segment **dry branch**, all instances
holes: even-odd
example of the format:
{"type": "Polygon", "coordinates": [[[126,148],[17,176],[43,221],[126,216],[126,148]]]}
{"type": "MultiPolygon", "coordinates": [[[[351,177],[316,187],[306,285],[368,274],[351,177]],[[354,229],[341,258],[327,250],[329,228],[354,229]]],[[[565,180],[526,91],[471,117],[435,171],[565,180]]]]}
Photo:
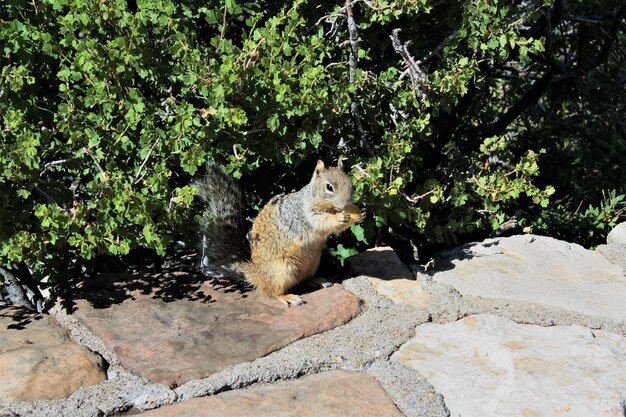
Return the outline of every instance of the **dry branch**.
{"type": "Polygon", "coordinates": [[[29,309],[34,310],[35,308],[31,302],[28,299],[22,287],[18,278],[12,273],[4,268],[0,267],[0,273],[3,277],[3,284],[7,292],[7,298],[15,305],[25,307],[29,309]]]}
{"type": "Polygon", "coordinates": [[[393,30],[390,36],[394,50],[399,54],[400,54],[407,68],[403,74],[401,74],[400,79],[404,78],[407,73],[410,77],[417,101],[423,101],[428,99],[424,90],[427,82],[427,76],[420,67],[422,61],[415,61],[408,51],[408,47],[411,42],[409,41],[403,44],[400,40],[398,34],[402,30],[398,28],[393,30]]]}
{"type": "MultiPolygon", "coordinates": [[[[350,51],[349,58],[349,83],[354,86],[356,74],[359,48],[358,41],[358,27],[354,19],[352,7],[353,3],[351,0],[347,0],[344,7],[347,19],[348,26],[350,51]]],[[[363,147],[370,156],[375,156],[369,141],[369,135],[364,128],[362,122],[362,116],[356,92],[351,95],[352,99],[350,109],[354,126],[359,138],[361,147],[363,147]]]]}

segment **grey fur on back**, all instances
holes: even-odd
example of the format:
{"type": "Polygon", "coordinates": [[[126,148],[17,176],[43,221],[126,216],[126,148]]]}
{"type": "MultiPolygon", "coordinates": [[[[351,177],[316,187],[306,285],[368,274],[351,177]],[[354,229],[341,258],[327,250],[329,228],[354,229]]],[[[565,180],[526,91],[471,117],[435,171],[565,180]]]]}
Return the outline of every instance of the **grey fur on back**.
{"type": "Polygon", "coordinates": [[[197,197],[204,203],[204,208],[201,213],[199,223],[201,235],[202,265],[202,271],[226,269],[230,271],[239,269],[238,264],[249,259],[249,246],[243,231],[242,220],[242,201],[241,190],[232,177],[228,175],[223,167],[214,161],[208,161],[205,167],[205,173],[191,184],[197,191],[197,197]]]}

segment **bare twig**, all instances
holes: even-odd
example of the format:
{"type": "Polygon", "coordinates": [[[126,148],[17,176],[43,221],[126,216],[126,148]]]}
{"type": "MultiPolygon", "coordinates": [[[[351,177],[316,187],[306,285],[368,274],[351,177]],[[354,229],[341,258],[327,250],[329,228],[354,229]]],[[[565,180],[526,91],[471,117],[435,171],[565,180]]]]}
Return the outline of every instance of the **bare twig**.
{"type": "Polygon", "coordinates": [[[170,198],[167,212],[170,213],[172,210],[173,206],[177,203],[178,203],[178,200],[176,196],[174,196],[170,198]]]}
{"type": "Polygon", "coordinates": [[[423,90],[427,82],[427,76],[420,68],[422,61],[415,61],[408,51],[408,47],[411,42],[409,41],[403,44],[402,43],[399,38],[399,33],[402,29],[398,28],[393,30],[390,36],[394,50],[399,54],[400,54],[407,67],[403,74],[399,75],[401,80],[407,74],[410,76],[414,92],[418,101],[423,101],[427,98],[426,94],[423,90]]]}
{"type": "Polygon", "coordinates": [[[318,21],[318,24],[322,22],[322,21],[326,23],[330,24],[330,28],[327,32],[326,36],[330,39],[334,38],[336,36],[346,20],[346,16],[342,13],[345,13],[345,6],[338,11],[330,15],[325,16],[318,21]]]}
{"type": "Polygon", "coordinates": [[[578,215],[579,212],[583,204],[583,201],[581,200],[577,208],[574,213],[574,216],[578,215]]]}
{"type": "Polygon", "coordinates": [[[326,15],[321,17],[320,17],[316,23],[315,23],[313,27],[315,27],[319,26],[324,23],[328,21],[331,16],[332,15],[326,15]]]}
{"type": "MultiPolygon", "coordinates": [[[[407,115],[405,112],[397,110],[393,103],[389,103],[389,107],[391,111],[389,114],[392,121],[392,122],[397,129],[398,127],[398,116],[402,117],[403,119],[407,119],[407,115]]],[[[400,137],[404,137],[403,136],[399,134],[400,137]]]]}
{"type": "Polygon", "coordinates": [[[435,56],[439,56],[439,54],[444,47],[448,44],[457,36],[459,30],[455,30],[449,35],[439,44],[431,51],[419,61],[417,61],[423,63],[429,60],[433,57],[435,56]]]}
{"type": "Polygon", "coordinates": [[[248,151],[247,147],[240,156],[237,150],[237,144],[234,144],[232,148],[233,150],[234,156],[236,160],[242,160],[245,156],[248,151]]]}
{"type": "Polygon", "coordinates": [[[356,168],[361,174],[365,176],[370,177],[369,173],[361,167],[361,163],[360,163],[353,165],[352,168],[356,168]]]}
{"type": "MultiPolygon", "coordinates": [[[[477,186],[484,191],[492,193],[497,192],[497,190],[485,186],[481,184],[474,174],[468,181],[470,181],[474,183],[477,186]]],[[[479,209],[478,212],[481,212],[479,209]]]]}
{"type": "Polygon", "coordinates": [[[104,178],[106,178],[106,173],[99,163],[96,158],[88,147],[83,147],[82,150],[90,156],[97,167],[99,171],[100,171],[104,178]]]}
{"type": "Polygon", "coordinates": [[[48,109],[35,104],[34,106],[33,104],[34,107],[43,111],[45,111],[51,114],[56,115],[54,114],[57,114],[52,111],[48,109]]]}
{"type": "Polygon", "coordinates": [[[586,23],[596,24],[600,24],[605,23],[603,19],[599,17],[589,16],[578,16],[571,15],[567,16],[568,21],[569,20],[586,23]]]}
{"type": "Polygon", "coordinates": [[[342,65],[344,65],[349,62],[345,61],[342,61],[340,62],[333,62],[327,65],[326,65],[325,69],[327,70],[331,68],[332,67],[342,65]]]}
{"type": "Polygon", "coordinates": [[[242,132],[243,137],[248,136],[257,133],[269,130],[266,128],[255,128],[257,129],[253,129],[246,131],[242,132]]]}
{"type": "Polygon", "coordinates": [[[351,50],[349,61],[350,65],[350,71],[349,75],[351,85],[354,81],[356,70],[356,63],[358,55],[359,46],[358,45],[358,27],[354,19],[351,0],[347,0],[345,8],[348,23],[349,39],[349,43],[351,50]]]}
{"type": "Polygon", "coordinates": [[[51,168],[57,165],[63,164],[72,160],[76,158],[74,157],[70,158],[52,161],[48,163],[45,164],[41,172],[40,171],[40,176],[43,176],[46,171],[51,168]]]}
{"type": "Polygon", "coordinates": [[[417,202],[431,194],[433,194],[436,190],[437,189],[433,189],[421,195],[420,195],[412,197],[408,196],[404,191],[400,190],[399,189],[398,194],[405,198],[407,201],[413,204],[417,202]]]}
{"type": "Polygon", "coordinates": [[[135,179],[134,184],[138,184],[144,176],[141,177],[139,176],[150,158],[154,149],[159,142],[161,138],[157,138],[157,139],[151,147],[148,152],[148,153],[144,159],[137,172],[135,176],[135,179]]]}
{"type": "Polygon", "coordinates": [[[224,6],[223,19],[222,26],[218,43],[218,45],[216,49],[216,53],[219,53],[224,38],[226,25],[227,12],[227,8],[228,7],[224,6]]]}
{"type": "Polygon", "coordinates": [[[45,192],[39,187],[36,185],[32,185],[31,187],[43,196],[49,204],[50,204],[58,206],[58,204],[50,195],[45,192]]]}
{"type": "MultiPolygon", "coordinates": [[[[330,28],[325,35],[329,38],[334,38],[337,34],[342,25],[346,18],[345,14],[346,7],[344,6],[330,14],[320,17],[316,23],[312,26],[310,30],[321,25],[322,24],[326,23],[330,24],[330,28]]],[[[354,5],[355,1],[352,2],[354,5]]]]}

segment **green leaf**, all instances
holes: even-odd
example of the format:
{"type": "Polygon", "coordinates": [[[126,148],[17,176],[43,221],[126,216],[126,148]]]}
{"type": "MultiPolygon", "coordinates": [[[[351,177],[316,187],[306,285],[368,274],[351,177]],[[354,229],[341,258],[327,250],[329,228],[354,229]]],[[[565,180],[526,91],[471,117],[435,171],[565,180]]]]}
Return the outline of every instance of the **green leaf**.
{"type": "Polygon", "coordinates": [[[225,0],[225,2],[227,9],[230,14],[232,14],[236,13],[237,7],[235,0],[225,0]]]}
{"type": "Polygon", "coordinates": [[[17,194],[20,198],[25,199],[26,199],[30,196],[31,192],[25,189],[19,189],[17,192],[17,194]]]}
{"type": "Polygon", "coordinates": [[[330,254],[339,260],[340,264],[343,266],[346,259],[357,254],[359,252],[354,248],[347,248],[342,244],[338,244],[336,248],[330,250],[330,254]]]}
{"type": "Polygon", "coordinates": [[[365,237],[365,231],[363,227],[361,225],[357,224],[353,224],[350,229],[357,240],[359,242],[365,243],[366,244],[368,243],[366,238],[365,237]]]}

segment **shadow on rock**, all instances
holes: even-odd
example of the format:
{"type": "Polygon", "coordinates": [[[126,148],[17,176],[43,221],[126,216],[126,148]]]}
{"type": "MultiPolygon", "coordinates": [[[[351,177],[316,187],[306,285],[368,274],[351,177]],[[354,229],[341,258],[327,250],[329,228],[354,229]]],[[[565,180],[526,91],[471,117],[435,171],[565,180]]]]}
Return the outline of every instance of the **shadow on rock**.
{"type": "Polygon", "coordinates": [[[481,254],[479,248],[488,248],[499,245],[499,240],[488,241],[488,240],[483,242],[474,242],[450,249],[442,251],[434,255],[430,262],[427,264],[424,272],[431,276],[439,272],[448,271],[455,268],[455,261],[466,260],[490,255],[487,254],[481,254]]]}
{"type": "Polygon", "coordinates": [[[391,247],[376,247],[360,253],[354,256],[349,258],[351,274],[353,276],[366,276],[376,278],[387,281],[398,279],[407,279],[411,280],[415,279],[415,275],[411,271],[398,257],[391,247]]]}
{"type": "Polygon", "coordinates": [[[7,325],[6,329],[22,330],[26,328],[26,326],[34,321],[42,320],[42,315],[35,312],[32,312],[22,308],[18,308],[11,306],[0,306],[0,319],[4,319],[6,318],[11,319],[12,323],[7,325]]]}
{"type": "Polygon", "coordinates": [[[339,286],[319,290],[304,296],[305,304],[296,308],[289,308],[279,301],[241,290],[231,282],[224,280],[208,280],[198,274],[179,273],[172,275],[133,276],[128,279],[101,277],[95,283],[89,282],[92,293],[83,288],[73,301],[75,308],[73,315],[99,337],[108,348],[119,356],[122,366],[157,383],[164,383],[174,387],[193,379],[203,378],[231,366],[259,358],[296,340],[341,325],[360,313],[360,300],[339,286]]]}
{"type": "Polygon", "coordinates": [[[63,306],[68,313],[75,312],[77,300],[86,300],[94,309],[104,309],[122,303],[126,300],[135,300],[137,296],[148,296],[153,299],[167,303],[179,300],[195,301],[207,304],[214,302],[213,297],[203,289],[203,284],[208,283],[214,288],[226,293],[239,292],[245,298],[249,289],[235,281],[223,278],[208,278],[202,274],[191,272],[162,272],[164,273],[143,274],[139,273],[131,274],[102,274],[79,279],[61,291],[60,298],[63,306]]]}

